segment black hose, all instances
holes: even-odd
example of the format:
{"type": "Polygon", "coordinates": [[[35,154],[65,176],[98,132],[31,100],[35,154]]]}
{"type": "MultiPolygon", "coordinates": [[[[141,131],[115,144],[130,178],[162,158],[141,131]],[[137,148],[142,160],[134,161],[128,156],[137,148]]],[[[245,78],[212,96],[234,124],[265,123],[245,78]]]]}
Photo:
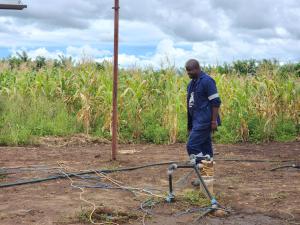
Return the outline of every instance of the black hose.
{"type": "Polygon", "coordinates": [[[260,162],[264,162],[277,163],[292,162],[296,160],[272,160],[256,159],[214,159],[214,161],[229,161],[244,162],[254,162],[252,163],[260,162]]]}
{"type": "MultiPolygon", "coordinates": [[[[171,162],[166,162],[150,164],[139,166],[126,168],[99,170],[90,170],[77,173],[64,174],[58,175],[54,175],[43,178],[39,178],[28,180],[9,183],[0,183],[0,188],[10,187],[15,186],[43,182],[51,180],[60,179],[64,179],[68,177],[78,176],[79,175],[92,174],[96,172],[101,173],[109,173],[120,172],[131,171],[144,168],[157,166],[173,164],[174,163],[181,163],[179,162],[169,161],[171,162]]],[[[281,162],[291,162],[296,160],[269,160],[249,159],[215,159],[215,161],[228,161],[247,162],[251,162],[255,163],[258,162],[272,162],[276,163],[281,162]]],[[[4,169],[6,168],[1,168],[4,169]]]]}
{"type": "Polygon", "coordinates": [[[194,168],[194,166],[192,165],[178,165],[177,168],[194,168]]]}
{"type": "MultiPolygon", "coordinates": [[[[240,159],[230,158],[226,159],[219,158],[221,159],[215,158],[214,161],[227,161],[246,162],[252,162],[254,163],[259,162],[263,162],[278,163],[293,162],[297,160],[286,159],[288,160],[277,160],[259,159],[240,159]]],[[[14,170],[21,171],[38,171],[43,170],[60,169],[60,167],[56,167],[48,168],[47,167],[43,168],[38,168],[40,167],[35,168],[34,166],[30,167],[4,167],[0,168],[0,173],[2,172],[7,173],[5,172],[13,170],[12,174],[17,172],[14,170]]],[[[168,162],[164,163],[151,164],[143,166],[139,167],[142,168],[148,167],[152,165],[154,166],[158,165],[162,165],[169,164],[169,162],[168,162]]],[[[177,162],[170,162],[171,163],[179,163],[177,162]]],[[[189,168],[190,167],[189,165],[185,168],[189,168]]],[[[188,161],[184,162],[187,163],[187,162],[188,161]]]]}
{"type": "Polygon", "coordinates": [[[291,165],[285,165],[277,167],[271,169],[270,171],[273,171],[284,168],[293,168],[300,169],[300,165],[293,164],[291,165]]]}
{"type": "Polygon", "coordinates": [[[54,175],[43,178],[39,178],[22,181],[15,182],[9,183],[4,183],[0,184],[0,188],[4,188],[9,187],[21,185],[30,184],[43,182],[58,179],[64,179],[68,177],[72,177],[81,175],[97,173],[109,173],[120,172],[131,171],[145,168],[150,167],[165,165],[167,165],[175,163],[181,163],[179,162],[169,161],[171,162],[166,162],[150,164],[145,165],[141,166],[132,167],[115,169],[90,170],[77,173],[69,173],[58,175],[54,175]]]}

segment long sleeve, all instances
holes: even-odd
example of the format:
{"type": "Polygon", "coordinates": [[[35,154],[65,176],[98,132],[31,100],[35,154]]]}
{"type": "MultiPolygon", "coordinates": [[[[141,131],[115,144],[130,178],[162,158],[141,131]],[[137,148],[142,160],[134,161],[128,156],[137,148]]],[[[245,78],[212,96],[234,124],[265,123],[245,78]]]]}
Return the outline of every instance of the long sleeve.
{"type": "Polygon", "coordinates": [[[207,92],[208,98],[212,106],[216,107],[220,107],[221,103],[221,100],[218,93],[215,81],[212,78],[208,80],[207,85],[207,92]]]}

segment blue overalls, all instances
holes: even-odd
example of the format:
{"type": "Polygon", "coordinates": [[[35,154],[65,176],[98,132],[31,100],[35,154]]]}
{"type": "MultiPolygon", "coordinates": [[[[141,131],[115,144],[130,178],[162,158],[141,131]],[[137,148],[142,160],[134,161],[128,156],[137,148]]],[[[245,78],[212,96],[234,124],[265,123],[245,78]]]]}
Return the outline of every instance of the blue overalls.
{"type": "MultiPolygon", "coordinates": [[[[211,138],[211,129],[212,107],[220,107],[221,103],[217,90],[215,82],[212,77],[203,72],[201,72],[198,78],[191,80],[188,86],[187,93],[188,124],[188,128],[191,132],[190,131],[189,139],[187,145],[187,150],[189,155],[193,154],[201,156],[202,155],[209,155],[213,157],[212,143],[211,138]]],[[[218,125],[220,125],[220,119],[218,115],[218,125]]]]}

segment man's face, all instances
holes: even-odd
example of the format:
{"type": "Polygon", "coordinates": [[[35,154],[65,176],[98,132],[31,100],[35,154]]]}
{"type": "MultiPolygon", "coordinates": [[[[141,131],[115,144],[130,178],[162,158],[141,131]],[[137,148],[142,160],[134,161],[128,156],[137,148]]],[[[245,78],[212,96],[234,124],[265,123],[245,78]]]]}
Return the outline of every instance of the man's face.
{"type": "Polygon", "coordinates": [[[186,71],[190,79],[198,78],[197,77],[199,73],[199,70],[194,68],[188,67],[186,67],[186,71]]]}

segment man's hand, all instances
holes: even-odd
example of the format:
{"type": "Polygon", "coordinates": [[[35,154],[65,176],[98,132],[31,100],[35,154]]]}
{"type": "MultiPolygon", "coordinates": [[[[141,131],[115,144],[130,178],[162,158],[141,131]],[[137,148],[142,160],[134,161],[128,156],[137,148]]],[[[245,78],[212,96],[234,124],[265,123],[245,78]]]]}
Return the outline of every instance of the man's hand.
{"type": "Polygon", "coordinates": [[[212,132],[213,132],[217,131],[218,125],[217,121],[211,121],[211,128],[212,132]]]}
{"type": "Polygon", "coordinates": [[[212,107],[212,111],[211,126],[211,131],[213,132],[217,131],[218,123],[217,124],[217,119],[218,115],[219,107],[212,107]]]}

